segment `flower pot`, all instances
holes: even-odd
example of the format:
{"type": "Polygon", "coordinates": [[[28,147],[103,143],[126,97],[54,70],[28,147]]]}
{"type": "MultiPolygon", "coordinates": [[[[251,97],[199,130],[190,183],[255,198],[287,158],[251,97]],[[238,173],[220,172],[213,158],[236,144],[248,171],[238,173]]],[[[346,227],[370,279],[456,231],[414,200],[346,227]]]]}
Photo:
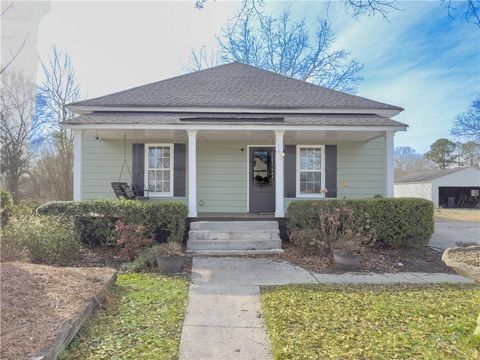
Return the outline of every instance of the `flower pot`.
{"type": "Polygon", "coordinates": [[[157,256],[156,258],[159,271],[163,273],[175,273],[180,272],[185,260],[185,256],[157,256]]]}
{"type": "Polygon", "coordinates": [[[333,254],[334,260],[337,268],[341,269],[350,270],[354,270],[359,268],[359,265],[360,255],[351,253],[342,253],[334,251],[333,254]]]}

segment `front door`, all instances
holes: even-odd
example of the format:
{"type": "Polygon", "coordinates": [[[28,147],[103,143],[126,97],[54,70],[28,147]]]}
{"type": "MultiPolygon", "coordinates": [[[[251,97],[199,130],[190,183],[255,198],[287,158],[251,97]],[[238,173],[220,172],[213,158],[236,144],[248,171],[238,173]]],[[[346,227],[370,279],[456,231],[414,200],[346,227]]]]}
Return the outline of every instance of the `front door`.
{"type": "Polygon", "coordinates": [[[275,196],[274,157],[275,147],[249,147],[249,212],[275,212],[275,196]]]}

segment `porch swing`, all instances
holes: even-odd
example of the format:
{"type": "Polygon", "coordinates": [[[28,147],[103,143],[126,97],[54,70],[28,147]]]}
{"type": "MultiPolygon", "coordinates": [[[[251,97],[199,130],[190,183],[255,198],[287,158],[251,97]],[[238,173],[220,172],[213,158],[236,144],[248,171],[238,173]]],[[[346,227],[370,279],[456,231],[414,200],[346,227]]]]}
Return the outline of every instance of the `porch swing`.
{"type": "Polygon", "coordinates": [[[124,133],[123,140],[123,147],[124,153],[122,167],[120,173],[119,178],[117,182],[111,182],[111,186],[117,198],[129,199],[131,200],[138,199],[138,195],[134,190],[132,173],[128,164],[126,156],[127,147],[126,144],[126,133],[124,133]],[[122,182],[122,177],[125,167],[130,177],[130,182],[133,185],[130,185],[126,182],[122,182]]]}

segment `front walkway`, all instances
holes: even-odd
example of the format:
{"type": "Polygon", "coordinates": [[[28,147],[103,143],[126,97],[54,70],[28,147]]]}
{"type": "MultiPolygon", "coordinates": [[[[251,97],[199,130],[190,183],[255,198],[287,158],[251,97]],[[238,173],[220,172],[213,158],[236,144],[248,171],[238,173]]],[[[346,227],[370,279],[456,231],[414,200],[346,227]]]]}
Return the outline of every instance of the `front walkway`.
{"type": "Polygon", "coordinates": [[[189,302],[182,332],[180,350],[180,360],[201,359],[221,360],[228,359],[271,359],[270,347],[261,313],[260,286],[266,285],[334,283],[420,283],[457,282],[471,283],[468,279],[452,274],[401,273],[393,274],[325,274],[311,273],[290,263],[261,258],[219,257],[194,257],[192,269],[192,282],[189,293],[189,302]]]}

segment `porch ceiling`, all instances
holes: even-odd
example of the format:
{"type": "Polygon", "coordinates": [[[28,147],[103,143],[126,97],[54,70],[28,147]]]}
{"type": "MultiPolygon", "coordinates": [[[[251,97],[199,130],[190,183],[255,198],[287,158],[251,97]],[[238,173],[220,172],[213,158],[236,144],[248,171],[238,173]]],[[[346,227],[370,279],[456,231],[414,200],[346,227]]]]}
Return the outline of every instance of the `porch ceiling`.
{"type": "MultiPolygon", "coordinates": [[[[294,130],[286,130],[284,135],[285,143],[293,143],[309,141],[330,141],[334,142],[341,141],[367,141],[384,135],[383,131],[374,131],[334,130],[330,131],[322,130],[310,130],[306,131],[294,130]]],[[[140,130],[142,129],[134,130],[101,129],[93,130],[98,137],[102,139],[122,139],[125,133],[128,140],[144,141],[164,140],[171,139],[177,141],[187,141],[187,132],[184,130],[140,130]]],[[[197,136],[198,141],[242,141],[247,140],[250,142],[265,142],[274,144],[275,140],[274,132],[269,130],[199,130],[197,136]]]]}

